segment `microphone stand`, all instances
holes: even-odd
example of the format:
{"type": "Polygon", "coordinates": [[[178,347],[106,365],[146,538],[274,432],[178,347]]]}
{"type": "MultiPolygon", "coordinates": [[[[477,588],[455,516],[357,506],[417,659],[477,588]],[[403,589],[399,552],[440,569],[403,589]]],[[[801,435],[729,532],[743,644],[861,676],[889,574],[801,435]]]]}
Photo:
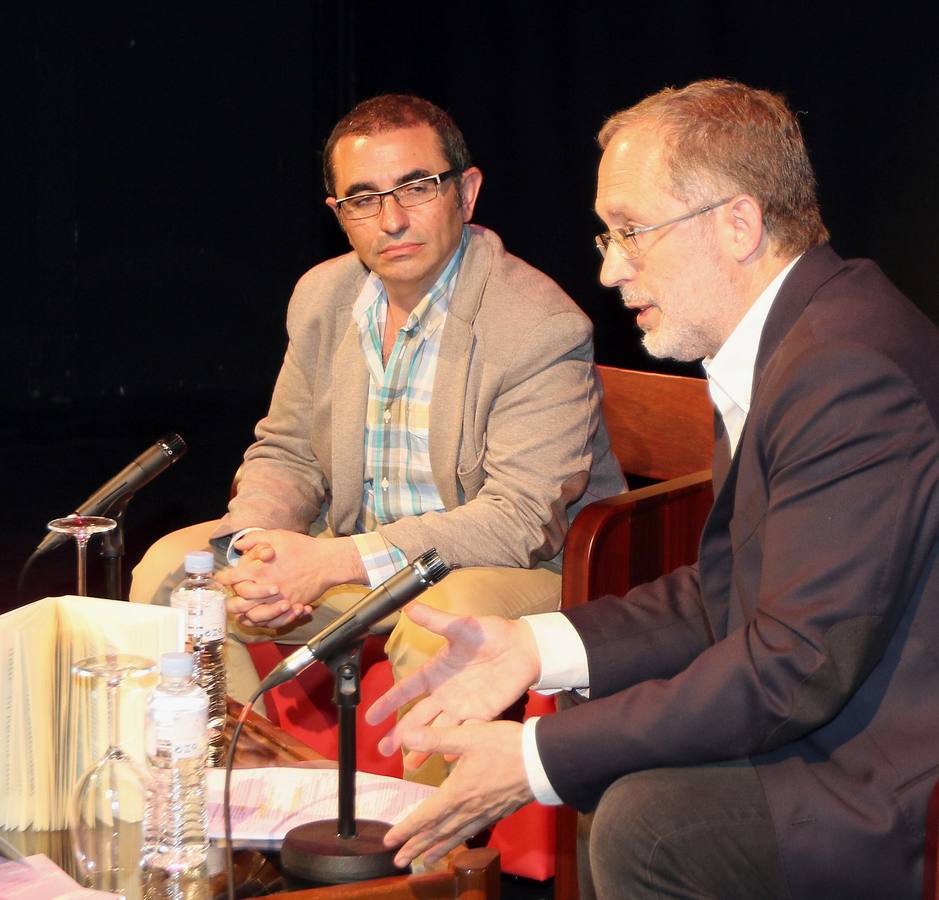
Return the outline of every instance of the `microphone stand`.
{"type": "Polygon", "coordinates": [[[122,569],[122,560],[124,553],[124,536],[123,529],[124,517],[128,504],[134,495],[132,494],[120,498],[101,514],[111,518],[117,523],[115,528],[104,533],[100,552],[100,556],[104,559],[105,575],[105,597],[115,600],[123,600],[122,569]]]}
{"type": "Polygon", "coordinates": [[[306,823],[290,830],[284,838],[281,850],[281,865],[286,873],[301,881],[334,884],[365,880],[401,873],[400,869],[392,863],[396,850],[388,850],[383,843],[384,834],[391,828],[389,823],[355,819],[355,781],[357,768],[356,729],[356,710],[360,702],[361,673],[360,666],[364,638],[348,650],[335,653],[324,661],[335,676],[333,703],[338,707],[339,736],[338,801],[337,819],[306,823]]]}
{"type": "Polygon", "coordinates": [[[362,644],[371,627],[440,581],[451,570],[434,549],[429,549],[410,564],[394,574],[275,667],[260,684],[244,708],[233,733],[226,759],[226,774],[223,798],[229,899],[234,900],[234,875],[230,797],[231,773],[236,742],[253,703],[263,693],[293,678],[314,662],[324,662],[335,675],[334,702],[339,709],[339,790],[337,819],[321,823],[307,823],[289,831],[282,842],[281,859],[284,870],[299,879],[336,883],[365,880],[398,872],[393,863],[394,851],[385,850],[383,839],[391,825],[371,820],[355,821],[356,729],[355,713],[360,699],[360,660],[362,644]]]}

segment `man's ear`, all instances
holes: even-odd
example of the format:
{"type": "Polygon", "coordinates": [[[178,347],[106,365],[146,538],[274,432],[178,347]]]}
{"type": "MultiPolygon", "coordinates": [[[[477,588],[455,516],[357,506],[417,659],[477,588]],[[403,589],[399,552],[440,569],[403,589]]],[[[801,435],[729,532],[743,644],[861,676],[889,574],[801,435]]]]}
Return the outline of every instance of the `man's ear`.
{"type": "Polygon", "coordinates": [[[731,253],[738,262],[743,262],[750,258],[760,247],[764,240],[765,230],[761,206],[754,196],[746,194],[741,194],[734,197],[727,205],[722,218],[731,253]]]}
{"type": "Polygon", "coordinates": [[[346,230],[335,198],[330,196],[325,199],[325,204],[331,209],[335,216],[341,230],[346,234],[346,230]]]}
{"type": "Polygon", "coordinates": [[[463,172],[457,183],[458,194],[463,212],[463,220],[466,224],[471,221],[478,195],[482,185],[483,177],[481,170],[476,167],[471,167],[463,172]]]}

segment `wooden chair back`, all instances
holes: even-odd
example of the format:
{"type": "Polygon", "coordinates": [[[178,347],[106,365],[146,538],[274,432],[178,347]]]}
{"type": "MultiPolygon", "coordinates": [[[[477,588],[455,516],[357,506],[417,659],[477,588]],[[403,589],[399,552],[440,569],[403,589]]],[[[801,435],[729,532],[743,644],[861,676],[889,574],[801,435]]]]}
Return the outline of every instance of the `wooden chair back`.
{"type": "Polygon", "coordinates": [[[655,481],[662,481],[710,468],[713,443],[713,409],[704,379],[675,376],[598,366],[597,370],[604,390],[603,409],[613,449],[624,473],[655,481]]]}
{"type": "Polygon", "coordinates": [[[705,380],[602,367],[597,367],[604,389],[603,409],[614,451],[628,480],[632,476],[660,482],[588,505],[579,513],[567,536],[562,577],[562,607],[567,608],[605,594],[622,592],[696,559],[700,531],[711,505],[710,468],[713,446],[713,409],[705,380]]]}

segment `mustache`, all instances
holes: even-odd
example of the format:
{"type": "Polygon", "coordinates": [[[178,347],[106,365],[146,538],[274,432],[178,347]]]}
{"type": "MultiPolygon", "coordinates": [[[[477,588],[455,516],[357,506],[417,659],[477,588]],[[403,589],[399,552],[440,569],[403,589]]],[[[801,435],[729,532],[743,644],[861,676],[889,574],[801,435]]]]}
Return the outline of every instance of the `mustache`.
{"type": "Polygon", "coordinates": [[[628,307],[645,306],[652,306],[657,305],[655,297],[647,292],[637,290],[624,287],[620,287],[619,291],[623,304],[628,307]]]}

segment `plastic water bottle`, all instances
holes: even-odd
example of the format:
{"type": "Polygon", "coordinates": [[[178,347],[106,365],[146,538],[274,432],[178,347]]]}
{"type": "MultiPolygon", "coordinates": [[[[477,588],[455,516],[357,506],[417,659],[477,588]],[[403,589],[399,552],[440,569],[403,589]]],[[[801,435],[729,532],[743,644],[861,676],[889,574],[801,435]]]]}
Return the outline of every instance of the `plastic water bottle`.
{"type": "Polygon", "coordinates": [[[224,731],[226,720],[226,681],[223,649],[226,632],[226,589],[212,577],[214,562],[212,554],[206,551],[193,551],[185,555],[186,578],[172,591],[171,606],[186,611],[187,629],[186,649],[194,655],[194,680],[207,692],[209,699],[208,727],[209,733],[208,766],[222,765],[224,753],[224,731]]]}
{"type": "Polygon", "coordinates": [[[144,837],[141,861],[146,886],[160,883],[180,885],[182,879],[198,879],[205,873],[208,853],[205,761],[206,754],[208,698],[205,691],[193,681],[193,655],[186,653],[165,653],[160,660],[161,681],[148,697],[145,737],[145,747],[151,779],[144,816],[144,837]]]}

